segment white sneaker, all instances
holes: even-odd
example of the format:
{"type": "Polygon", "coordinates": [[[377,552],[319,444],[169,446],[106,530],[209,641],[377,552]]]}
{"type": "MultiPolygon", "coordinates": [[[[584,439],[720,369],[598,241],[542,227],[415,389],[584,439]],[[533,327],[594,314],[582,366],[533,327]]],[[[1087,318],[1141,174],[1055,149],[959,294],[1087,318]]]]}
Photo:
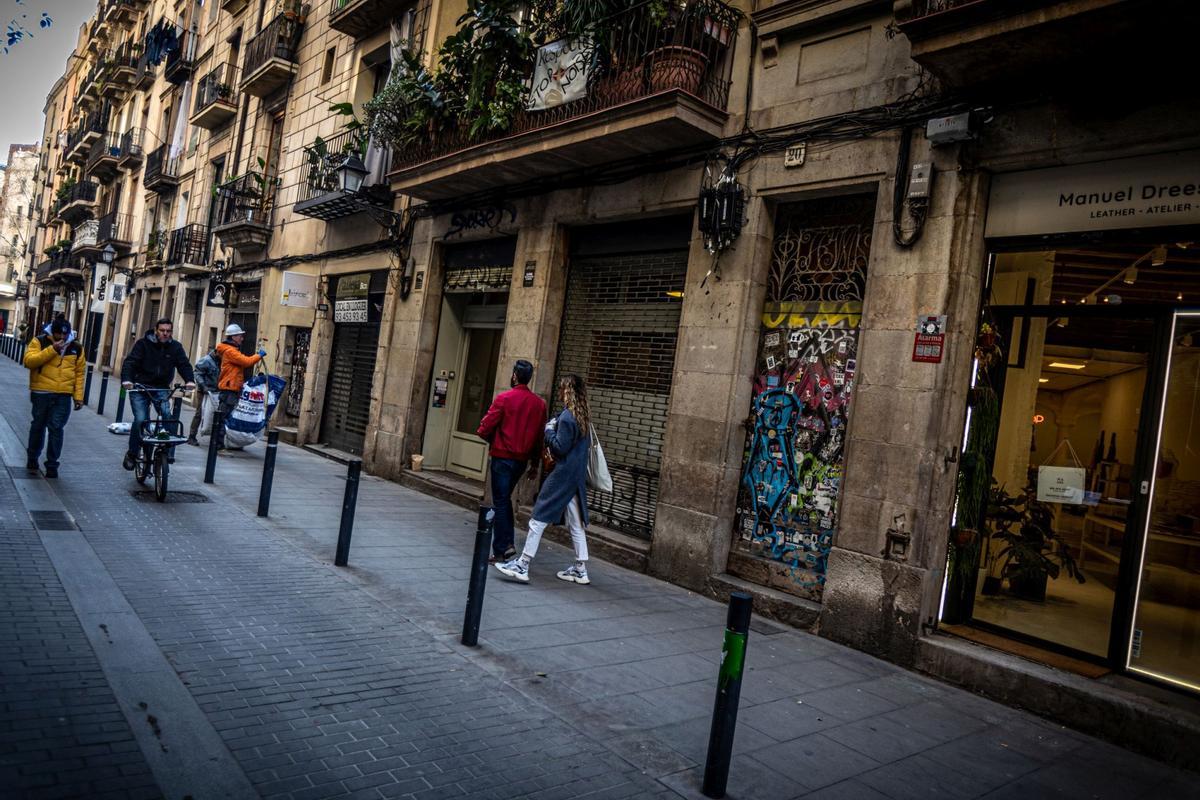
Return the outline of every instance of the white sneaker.
{"type": "Polygon", "coordinates": [[[583,585],[589,584],[590,580],[587,573],[586,567],[581,567],[577,565],[573,565],[557,573],[558,578],[565,581],[577,583],[583,585]]]}
{"type": "Polygon", "coordinates": [[[507,578],[520,582],[528,583],[530,579],[528,572],[528,565],[523,563],[520,558],[514,558],[504,563],[495,565],[497,570],[507,578]]]}

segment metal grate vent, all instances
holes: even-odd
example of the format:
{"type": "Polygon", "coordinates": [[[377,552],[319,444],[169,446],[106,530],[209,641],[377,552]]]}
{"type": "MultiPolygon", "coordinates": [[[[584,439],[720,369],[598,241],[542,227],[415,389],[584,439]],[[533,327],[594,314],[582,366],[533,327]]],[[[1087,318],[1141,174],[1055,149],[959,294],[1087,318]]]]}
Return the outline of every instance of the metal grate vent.
{"type": "MultiPolygon", "coordinates": [[[[209,502],[209,498],[201,493],[193,492],[169,491],[164,503],[169,504],[194,503],[205,503],[209,502]]],[[[136,501],[153,503],[157,502],[153,490],[140,489],[142,490],[131,490],[131,495],[136,501]]]]}
{"type": "Polygon", "coordinates": [[[39,530],[79,530],[73,520],[67,512],[50,510],[34,510],[29,512],[35,527],[39,530]]]}

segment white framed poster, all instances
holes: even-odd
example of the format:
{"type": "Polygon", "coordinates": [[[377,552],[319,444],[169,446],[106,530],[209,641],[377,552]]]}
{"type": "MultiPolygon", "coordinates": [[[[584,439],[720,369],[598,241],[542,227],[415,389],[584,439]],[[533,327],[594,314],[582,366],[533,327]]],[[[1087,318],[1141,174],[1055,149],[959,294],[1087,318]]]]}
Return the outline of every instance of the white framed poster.
{"type": "Polygon", "coordinates": [[[283,275],[281,302],[281,306],[305,308],[313,308],[315,303],[317,280],[316,276],[299,272],[285,271],[283,275]]]}
{"type": "Polygon", "coordinates": [[[1037,501],[1067,504],[1083,504],[1085,500],[1084,488],[1086,471],[1080,467],[1062,467],[1042,466],[1038,468],[1037,501]]]}

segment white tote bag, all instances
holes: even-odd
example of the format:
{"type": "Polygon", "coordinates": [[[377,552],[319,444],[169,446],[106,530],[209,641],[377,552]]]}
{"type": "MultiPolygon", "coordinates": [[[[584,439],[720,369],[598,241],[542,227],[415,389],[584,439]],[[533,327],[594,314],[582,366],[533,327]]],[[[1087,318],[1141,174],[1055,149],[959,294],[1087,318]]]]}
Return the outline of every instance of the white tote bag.
{"type": "Polygon", "coordinates": [[[588,488],[600,491],[613,492],[613,483],[601,445],[595,431],[594,424],[589,424],[590,442],[588,466],[586,483],[588,488]]]}

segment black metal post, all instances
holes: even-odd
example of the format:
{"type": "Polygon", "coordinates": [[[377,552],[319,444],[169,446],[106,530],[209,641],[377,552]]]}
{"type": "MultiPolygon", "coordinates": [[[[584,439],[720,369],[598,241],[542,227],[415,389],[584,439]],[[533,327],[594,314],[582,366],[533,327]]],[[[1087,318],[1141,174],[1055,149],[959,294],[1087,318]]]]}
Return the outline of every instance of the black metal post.
{"type": "Polygon", "coordinates": [[[358,458],[349,462],[339,533],[335,556],[334,565],[343,566],[347,565],[362,463],[358,458]]]}
{"type": "Polygon", "coordinates": [[[753,598],[749,594],[736,592],[731,594],[720,669],[702,785],[702,795],[711,798],[725,797],[733,745],[753,598]]]}
{"type": "Polygon", "coordinates": [[[90,403],[90,394],[93,377],[93,364],[88,364],[86,368],[83,400],[84,406],[90,403]]]}
{"type": "Polygon", "coordinates": [[[480,505],[479,509],[474,552],[468,588],[468,593],[461,640],[462,644],[473,647],[477,645],[486,581],[489,554],[491,545],[495,513],[494,509],[480,505]]]}
{"type": "Polygon", "coordinates": [[[126,393],[124,386],[120,386],[119,390],[116,415],[115,420],[117,422],[122,422],[125,407],[126,393]]]}
{"type": "Polygon", "coordinates": [[[257,513],[257,517],[267,517],[269,513],[269,508],[278,444],[279,432],[271,429],[268,433],[268,438],[261,482],[257,513]]]}
{"type": "Polygon", "coordinates": [[[219,405],[213,416],[210,431],[205,474],[203,482],[207,484],[213,484],[217,455],[218,440],[217,433],[224,426],[224,413],[219,405]]]}
{"type": "Polygon", "coordinates": [[[97,407],[97,412],[100,416],[104,414],[110,372],[106,369],[102,371],[102,376],[97,407]]]}
{"type": "Polygon", "coordinates": [[[173,401],[172,415],[172,419],[177,420],[181,419],[182,403],[182,396],[176,396],[173,401]]]}

